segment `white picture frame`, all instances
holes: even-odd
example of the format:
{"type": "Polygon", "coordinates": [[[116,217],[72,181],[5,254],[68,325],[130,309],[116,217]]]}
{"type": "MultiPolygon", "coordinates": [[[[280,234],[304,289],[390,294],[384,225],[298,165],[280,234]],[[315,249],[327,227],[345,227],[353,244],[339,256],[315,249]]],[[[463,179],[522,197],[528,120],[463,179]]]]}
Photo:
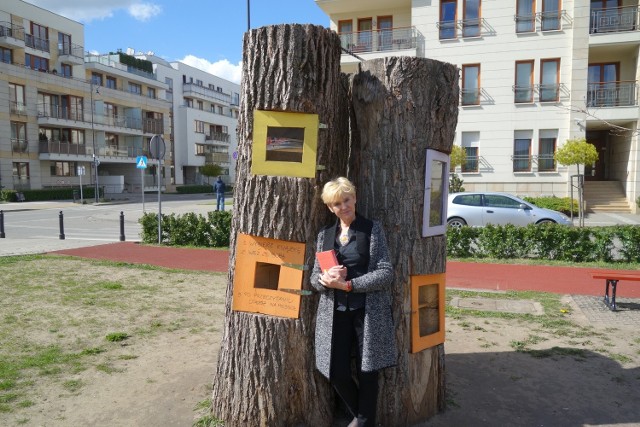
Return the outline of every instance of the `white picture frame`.
{"type": "Polygon", "coordinates": [[[422,233],[423,237],[442,235],[446,233],[447,219],[448,189],[449,179],[449,168],[450,160],[449,155],[432,149],[426,149],[425,179],[422,233]]]}

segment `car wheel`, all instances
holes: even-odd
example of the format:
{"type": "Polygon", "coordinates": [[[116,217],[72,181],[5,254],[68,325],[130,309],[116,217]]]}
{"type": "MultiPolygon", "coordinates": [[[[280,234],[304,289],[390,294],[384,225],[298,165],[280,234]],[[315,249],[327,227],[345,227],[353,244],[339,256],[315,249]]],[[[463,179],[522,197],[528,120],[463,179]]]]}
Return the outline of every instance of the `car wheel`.
{"type": "Polygon", "coordinates": [[[536,225],[554,224],[556,224],[556,222],[550,219],[544,219],[537,222],[536,225]]]}
{"type": "Polygon", "coordinates": [[[449,219],[447,223],[449,227],[458,228],[462,227],[467,225],[466,221],[461,218],[457,217],[453,217],[449,219]]]}

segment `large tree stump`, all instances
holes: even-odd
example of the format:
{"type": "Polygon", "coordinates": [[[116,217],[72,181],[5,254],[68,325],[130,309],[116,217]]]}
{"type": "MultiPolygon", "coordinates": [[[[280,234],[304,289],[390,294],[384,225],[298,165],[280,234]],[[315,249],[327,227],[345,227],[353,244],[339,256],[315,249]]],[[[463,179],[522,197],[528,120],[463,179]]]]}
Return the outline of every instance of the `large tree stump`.
{"type": "Polygon", "coordinates": [[[378,422],[385,426],[406,426],[427,419],[444,407],[444,350],[442,344],[411,355],[410,310],[410,275],[445,273],[446,239],[444,235],[425,238],[421,236],[425,182],[425,160],[427,148],[450,153],[454,138],[458,112],[458,72],[453,65],[426,59],[406,57],[393,57],[361,63],[361,72],[352,77],[352,98],[355,127],[350,171],[350,175],[358,189],[358,211],[368,217],[382,221],[388,241],[392,262],[395,268],[394,319],[396,324],[399,358],[397,367],[384,370],[381,377],[378,422]]]}
{"type": "MultiPolygon", "coordinates": [[[[296,242],[306,242],[305,265],[312,265],[315,254],[314,240],[321,225],[328,220],[330,214],[318,197],[318,187],[331,177],[346,173],[348,157],[348,115],[346,103],[345,79],[340,74],[340,41],[338,35],[322,27],[309,25],[279,25],[254,29],[245,34],[241,102],[238,130],[238,155],[234,200],[225,325],[213,383],[212,413],[230,426],[291,426],[298,425],[321,426],[331,422],[333,408],[329,384],[315,369],[313,342],[317,301],[316,297],[302,297],[299,320],[231,310],[236,257],[236,241],[238,233],[296,242]],[[320,122],[328,126],[318,132],[317,163],[326,167],[315,178],[251,175],[253,116],[254,109],[318,114],[320,122]]],[[[307,288],[309,271],[304,281],[307,288]]]]}

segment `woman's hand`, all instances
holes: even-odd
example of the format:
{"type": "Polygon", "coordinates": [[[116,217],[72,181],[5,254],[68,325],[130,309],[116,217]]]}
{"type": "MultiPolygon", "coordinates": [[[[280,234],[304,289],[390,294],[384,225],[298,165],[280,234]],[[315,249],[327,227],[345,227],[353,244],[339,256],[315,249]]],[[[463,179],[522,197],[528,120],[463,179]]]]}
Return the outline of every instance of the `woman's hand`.
{"type": "Polygon", "coordinates": [[[321,284],[326,287],[336,289],[343,290],[347,291],[348,287],[346,279],[347,269],[343,266],[334,266],[322,274],[319,279],[321,284]]]}

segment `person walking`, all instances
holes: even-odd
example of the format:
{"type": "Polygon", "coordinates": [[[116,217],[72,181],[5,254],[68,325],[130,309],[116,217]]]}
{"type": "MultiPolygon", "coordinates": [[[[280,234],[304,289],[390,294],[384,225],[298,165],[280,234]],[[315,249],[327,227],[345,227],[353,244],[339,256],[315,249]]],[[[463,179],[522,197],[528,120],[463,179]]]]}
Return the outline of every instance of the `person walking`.
{"type": "Polygon", "coordinates": [[[316,247],[318,252],[335,250],[338,265],[322,272],[317,258],[311,276],[311,284],[320,294],[316,320],[315,343],[316,366],[323,375],[327,377],[353,418],[348,427],[362,427],[375,426],[378,394],[378,371],[397,364],[397,353],[391,303],[391,291],[394,281],[394,275],[383,230],[379,221],[370,220],[356,213],[356,188],[347,178],[341,177],[325,183],[321,197],[330,211],[336,215],[336,221],[321,229],[317,237],[316,247]],[[352,347],[355,347],[357,384],[353,381],[351,363],[352,347]]]}
{"type": "Polygon", "coordinates": [[[224,198],[226,187],[220,176],[218,176],[217,180],[214,184],[214,190],[216,194],[217,202],[216,212],[217,211],[224,211],[224,206],[225,202],[224,198]]]}

